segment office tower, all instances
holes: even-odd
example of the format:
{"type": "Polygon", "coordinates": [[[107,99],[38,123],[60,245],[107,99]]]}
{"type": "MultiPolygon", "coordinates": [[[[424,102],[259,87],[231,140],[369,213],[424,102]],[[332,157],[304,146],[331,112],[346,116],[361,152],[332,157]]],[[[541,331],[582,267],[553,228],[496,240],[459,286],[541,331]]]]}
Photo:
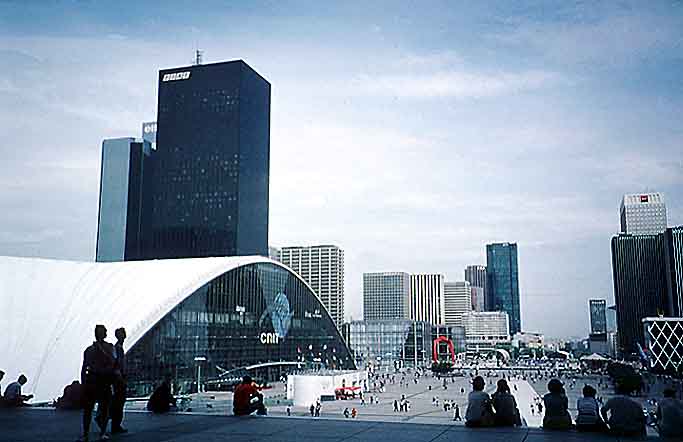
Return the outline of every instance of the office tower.
{"type": "Polygon", "coordinates": [[[507,343],[511,341],[509,322],[509,315],[505,312],[497,311],[495,312],[469,312],[463,315],[462,318],[465,329],[466,339],[468,346],[473,347],[494,346],[500,343],[507,343]]]}
{"type": "Polygon", "coordinates": [[[611,245],[613,279],[616,308],[619,350],[622,357],[630,357],[637,349],[637,345],[644,346],[644,335],[641,320],[646,317],[652,317],[665,314],[667,293],[664,256],[664,235],[635,235],[621,234],[612,238],[611,245]]]}
{"type": "Polygon", "coordinates": [[[429,322],[434,325],[441,325],[445,324],[444,311],[444,275],[438,274],[412,274],[410,277],[410,319],[429,322]]]}
{"type": "Polygon", "coordinates": [[[606,327],[608,333],[616,333],[617,331],[616,305],[612,305],[607,308],[606,313],[606,327]]]}
{"type": "Polygon", "coordinates": [[[390,319],[410,319],[410,274],[402,272],[382,272],[378,273],[363,273],[363,314],[364,320],[390,319]]]}
{"type": "Polygon", "coordinates": [[[465,281],[460,282],[444,282],[444,325],[463,326],[462,319],[462,315],[468,312],[472,311],[472,296],[470,283],[465,281]]]}
{"type": "Polygon", "coordinates": [[[138,142],[133,138],[104,139],[102,147],[98,225],[96,252],[96,262],[124,261],[138,258],[140,253],[139,247],[142,224],[142,203],[143,177],[146,173],[152,144],[145,141],[138,142]]]}
{"type": "Polygon", "coordinates": [[[472,311],[486,311],[485,306],[485,300],[484,289],[480,287],[471,287],[472,307],[472,311]]]}
{"type": "Polygon", "coordinates": [[[628,194],[623,197],[620,208],[621,233],[632,234],[656,234],[664,232],[667,226],[667,219],[666,208],[663,196],[659,193],[648,193],[646,194],[628,194]]]}
{"type": "Polygon", "coordinates": [[[319,297],[337,326],[340,327],[344,319],[344,250],[334,245],[319,245],[303,247],[282,247],[278,253],[279,261],[290,268],[305,280],[319,297]]]}
{"type": "Polygon", "coordinates": [[[607,332],[606,305],[606,301],[603,299],[590,299],[589,302],[590,328],[590,333],[595,334],[603,334],[607,332]]]}
{"type": "Polygon", "coordinates": [[[486,246],[487,254],[487,264],[486,268],[487,278],[487,285],[486,290],[488,298],[487,310],[496,311],[504,311],[508,313],[510,324],[510,332],[513,334],[521,331],[520,303],[518,277],[518,264],[517,243],[495,243],[486,246]]]}
{"type": "Polygon", "coordinates": [[[471,288],[478,287],[482,289],[484,298],[484,305],[483,310],[489,309],[486,304],[487,294],[486,286],[487,288],[487,279],[486,266],[480,265],[468,265],[465,270],[465,280],[470,283],[471,288]]]}
{"type": "Polygon", "coordinates": [[[149,217],[145,216],[142,254],[145,259],[245,255],[268,255],[269,154],[270,146],[270,84],[244,62],[239,61],[174,68],[160,71],[158,87],[157,148],[153,155],[151,178],[145,188],[145,205],[151,206],[149,217]]]}
{"type": "Polygon", "coordinates": [[[683,226],[667,228],[664,234],[665,269],[667,284],[667,315],[674,317],[683,317],[683,226]]]}

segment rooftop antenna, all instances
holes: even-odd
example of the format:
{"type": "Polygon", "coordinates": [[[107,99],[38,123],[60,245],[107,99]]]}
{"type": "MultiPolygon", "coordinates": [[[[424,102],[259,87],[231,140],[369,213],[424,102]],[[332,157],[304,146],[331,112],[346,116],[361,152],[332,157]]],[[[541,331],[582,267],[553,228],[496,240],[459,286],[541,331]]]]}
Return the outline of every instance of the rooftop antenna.
{"type": "Polygon", "coordinates": [[[196,65],[200,65],[202,64],[203,52],[202,50],[196,49],[195,54],[195,60],[194,64],[196,65]]]}

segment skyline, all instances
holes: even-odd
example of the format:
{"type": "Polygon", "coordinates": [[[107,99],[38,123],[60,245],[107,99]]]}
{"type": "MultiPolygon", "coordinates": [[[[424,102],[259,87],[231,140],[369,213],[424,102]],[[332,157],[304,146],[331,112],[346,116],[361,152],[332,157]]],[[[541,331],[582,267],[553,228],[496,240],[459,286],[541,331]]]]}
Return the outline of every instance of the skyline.
{"type": "Polygon", "coordinates": [[[597,6],[562,2],[542,4],[491,2],[477,4],[427,3],[421,6],[353,3],[317,8],[308,3],[253,2],[226,6],[212,1],[204,9],[182,2],[168,2],[166,9],[126,2],[109,5],[69,2],[48,5],[7,2],[0,4],[0,54],[7,64],[0,73],[0,133],[4,192],[0,196],[6,215],[0,225],[0,254],[94,260],[100,151],[103,138],[139,136],[141,122],[156,120],[156,79],[160,69],[191,64],[196,47],[204,50],[204,63],[243,59],[272,83],[270,244],[274,246],[336,244],[345,250],[347,315],[361,318],[362,272],[443,273],[450,282],[463,280],[466,265],[485,264],[485,244],[515,241],[519,247],[519,280],[523,328],[551,336],[588,335],[588,298],[602,298],[613,304],[609,240],[619,231],[619,202],[624,194],[648,190],[663,192],[668,209],[669,226],[683,225],[683,134],[678,115],[683,114],[683,7],[657,2],[597,6]]]}

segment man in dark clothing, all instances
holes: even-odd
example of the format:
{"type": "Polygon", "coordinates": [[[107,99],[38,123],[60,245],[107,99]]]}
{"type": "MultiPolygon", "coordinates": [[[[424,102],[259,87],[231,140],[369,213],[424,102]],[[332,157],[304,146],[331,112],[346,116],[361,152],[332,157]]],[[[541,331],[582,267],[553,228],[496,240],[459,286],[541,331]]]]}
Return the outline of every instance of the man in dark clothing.
{"type": "Polygon", "coordinates": [[[58,398],[56,406],[57,409],[66,410],[78,410],[82,408],[82,403],[83,387],[79,381],[75,380],[64,388],[62,397],[58,398]]]}
{"type": "Polygon", "coordinates": [[[251,377],[247,375],[243,379],[242,383],[237,386],[234,392],[233,399],[233,412],[235,416],[249,415],[255,411],[260,415],[266,415],[267,411],[263,403],[263,396],[256,388],[251,377]]]}
{"type": "Polygon", "coordinates": [[[171,406],[176,406],[176,400],[172,393],[171,388],[170,377],[167,376],[159,387],[154,392],[150,397],[147,404],[147,409],[154,413],[166,413],[170,411],[171,406]]]}
{"type": "Polygon", "coordinates": [[[80,440],[85,442],[89,441],[89,433],[94,405],[98,403],[98,416],[96,420],[100,428],[100,438],[106,438],[106,428],[108,417],[108,412],[111,399],[111,388],[116,370],[115,365],[114,348],[112,344],[105,341],[107,334],[106,328],[102,325],[96,325],[95,330],[95,342],[85,350],[81,374],[81,382],[83,386],[83,434],[80,440]]]}
{"type": "Polygon", "coordinates": [[[123,344],[126,338],[126,332],[124,328],[119,328],[115,330],[115,336],[117,340],[116,344],[114,345],[116,361],[116,366],[117,370],[113,386],[113,394],[111,406],[111,430],[112,434],[126,433],[128,431],[121,426],[123,415],[123,411],[126,399],[126,375],[125,354],[123,344]]]}

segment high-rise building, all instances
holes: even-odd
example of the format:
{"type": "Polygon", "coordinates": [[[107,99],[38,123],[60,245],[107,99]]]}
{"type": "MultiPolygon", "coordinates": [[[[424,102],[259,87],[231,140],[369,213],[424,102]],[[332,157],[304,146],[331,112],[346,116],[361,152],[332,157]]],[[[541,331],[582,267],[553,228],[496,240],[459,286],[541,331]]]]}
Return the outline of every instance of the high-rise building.
{"type": "Polygon", "coordinates": [[[487,309],[486,303],[487,290],[486,292],[487,282],[486,266],[480,265],[468,265],[465,270],[465,280],[470,283],[471,288],[478,287],[482,289],[484,298],[484,303],[483,310],[487,309]]]}
{"type": "Polygon", "coordinates": [[[460,281],[456,282],[444,282],[444,325],[463,326],[462,319],[463,314],[472,311],[472,296],[470,283],[465,281],[460,281]]]}
{"type": "Polygon", "coordinates": [[[511,339],[509,324],[509,315],[505,312],[498,311],[494,312],[469,312],[463,315],[462,319],[464,324],[466,336],[466,340],[469,347],[486,346],[495,346],[496,344],[509,343],[511,339]]]}
{"type": "Polygon", "coordinates": [[[518,277],[518,264],[517,243],[496,243],[486,245],[487,255],[487,264],[486,268],[487,278],[487,285],[486,290],[488,298],[487,310],[508,312],[510,325],[510,332],[513,334],[521,331],[520,299],[518,277]]]}
{"type": "Polygon", "coordinates": [[[664,248],[665,268],[667,284],[667,314],[672,317],[683,317],[683,226],[679,226],[666,229],[664,236],[664,248]]]}
{"type": "Polygon", "coordinates": [[[381,272],[377,273],[363,273],[363,314],[364,320],[394,319],[410,319],[410,274],[402,272],[381,272]]]}
{"type": "Polygon", "coordinates": [[[293,270],[307,282],[318,296],[330,314],[336,325],[340,327],[344,320],[344,250],[334,245],[317,245],[302,247],[282,247],[278,253],[279,261],[293,270]]]}
{"type": "Polygon", "coordinates": [[[622,234],[613,237],[611,243],[612,265],[614,292],[616,306],[619,352],[622,357],[628,357],[637,351],[637,344],[644,346],[644,335],[641,320],[646,317],[653,317],[665,314],[667,293],[664,257],[664,235],[660,234],[646,235],[637,235],[622,234]]]}
{"type": "Polygon", "coordinates": [[[144,188],[144,206],[152,207],[149,216],[145,215],[142,254],[143,259],[245,255],[268,255],[269,152],[270,148],[270,84],[242,60],[160,70],[158,87],[157,148],[154,152],[150,177],[144,188]]]}
{"type": "Polygon", "coordinates": [[[484,289],[480,287],[471,287],[472,303],[472,311],[486,311],[485,306],[485,300],[484,289]]]}
{"type": "Polygon", "coordinates": [[[666,207],[662,194],[658,193],[647,193],[645,194],[628,194],[623,197],[620,208],[621,233],[630,234],[656,234],[664,232],[667,226],[667,218],[666,207]]]}
{"type": "Polygon", "coordinates": [[[137,141],[133,138],[104,139],[102,147],[98,227],[96,250],[96,261],[101,262],[124,261],[138,258],[140,253],[139,249],[142,226],[143,204],[142,205],[143,178],[147,172],[148,160],[152,145],[145,141],[137,141]]]}
{"type": "Polygon", "coordinates": [[[440,274],[412,274],[410,277],[410,319],[429,322],[434,325],[440,325],[445,324],[444,311],[444,275],[440,274]]]}
{"type": "Polygon", "coordinates": [[[280,249],[276,247],[272,246],[268,246],[268,257],[273,260],[278,261],[280,261],[280,249]]]}
{"type": "Polygon", "coordinates": [[[607,332],[606,304],[606,300],[602,299],[590,299],[589,302],[590,328],[590,334],[603,334],[607,332]]]}

